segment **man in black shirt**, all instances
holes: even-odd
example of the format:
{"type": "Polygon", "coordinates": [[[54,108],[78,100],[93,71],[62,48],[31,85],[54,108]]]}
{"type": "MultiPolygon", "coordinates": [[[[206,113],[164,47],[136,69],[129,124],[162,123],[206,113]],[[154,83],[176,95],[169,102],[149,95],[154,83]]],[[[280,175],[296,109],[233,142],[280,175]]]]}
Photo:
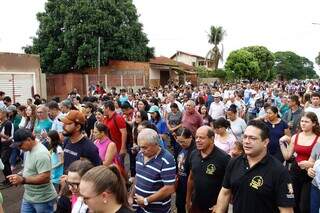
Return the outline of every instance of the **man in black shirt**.
{"type": "Polygon", "coordinates": [[[86,137],[82,133],[85,121],[85,117],[82,112],[75,110],[71,110],[66,116],[60,119],[63,124],[63,129],[64,129],[63,133],[66,138],[64,142],[64,168],[65,172],[66,172],[70,164],[75,161],[84,158],[88,159],[91,163],[95,166],[101,165],[101,161],[99,155],[97,147],[86,137]]]}
{"type": "Polygon", "coordinates": [[[213,212],[220,213],[224,213],[227,211],[230,199],[233,195],[233,213],[274,213],[278,212],[285,213],[293,213],[294,199],[294,194],[292,184],[287,170],[279,161],[267,153],[267,146],[269,141],[268,136],[268,128],[262,121],[252,120],[249,123],[244,133],[243,140],[243,145],[245,154],[231,160],[227,168],[223,183],[223,186],[219,194],[216,208],[213,212]]]}
{"type": "Polygon", "coordinates": [[[0,111],[0,143],[1,159],[4,165],[3,173],[5,178],[5,180],[0,184],[4,186],[2,188],[8,187],[11,185],[7,177],[8,176],[12,174],[11,168],[10,161],[9,161],[12,150],[10,146],[12,142],[13,126],[13,125],[9,119],[8,121],[7,112],[5,108],[1,108],[0,111]]]}
{"type": "Polygon", "coordinates": [[[223,178],[225,173],[225,170],[230,159],[229,155],[214,145],[214,139],[213,141],[214,134],[213,130],[208,126],[202,126],[197,130],[196,135],[196,146],[197,150],[195,150],[190,154],[190,158],[189,162],[191,170],[188,179],[187,188],[186,203],[186,207],[190,213],[195,213],[200,212],[202,213],[211,212],[211,208],[216,205],[217,198],[222,185],[223,178]]]}

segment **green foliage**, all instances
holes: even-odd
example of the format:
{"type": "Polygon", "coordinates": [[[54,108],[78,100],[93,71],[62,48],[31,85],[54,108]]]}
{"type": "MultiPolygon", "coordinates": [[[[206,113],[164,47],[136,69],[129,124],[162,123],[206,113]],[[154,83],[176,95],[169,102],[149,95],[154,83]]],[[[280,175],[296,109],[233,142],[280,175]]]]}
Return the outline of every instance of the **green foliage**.
{"type": "Polygon", "coordinates": [[[225,69],[228,74],[228,76],[232,77],[235,79],[250,79],[248,80],[259,79],[260,81],[260,72],[259,61],[256,59],[254,54],[244,49],[239,49],[241,50],[232,51],[229,55],[226,62],[225,67],[225,69]]]}
{"type": "Polygon", "coordinates": [[[275,58],[275,61],[274,70],[279,77],[283,79],[299,79],[314,78],[318,78],[318,77],[314,69],[313,62],[304,57],[302,57],[294,53],[294,52],[287,51],[285,52],[277,52],[274,54],[275,58]]]}
{"type": "Polygon", "coordinates": [[[275,77],[272,72],[272,70],[274,63],[275,58],[274,57],[273,53],[263,46],[250,46],[248,47],[242,48],[254,54],[255,59],[258,61],[260,70],[259,75],[259,79],[262,80],[272,80],[273,77],[275,77]]]}
{"type": "Polygon", "coordinates": [[[262,46],[248,46],[250,47],[245,47],[230,53],[225,65],[225,68],[228,74],[229,78],[255,80],[253,79],[264,80],[272,80],[275,76],[272,68],[274,64],[274,57],[272,53],[266,47],[262,46]]]}
{"type": "Polygon", "coordinates": [[[39,54],[41,59],[41,67],[44,72],[58,73],[62,73],[73,70],[79,70],[88,67],[97,67],[98,63],[97,57],[98,51],[98,37],[101,37],[101,65],[106,64],[109,59],[116,59],[138,61],[147,61],[153,57],[154,49],[147,46],[148,42],[147,36],[142,31],[142,25],[138,21],[138,17],[136,9],[131,0],[48,0],[45,8],[45,12],[36,14],[40,24],[37,36],[33,38],[33,45],[25,47],[25,52],[30,53],[39,54]]]}
{"type": "Polygon", "coordinates": [[[213,71],[202,66],[198,66],[200,67],[196,67],[196,70],[198,74],[198,77],[203,78],[219,78],[223,80],[226,78],[227,73],[222,69],[218,69],[213,71]]]}

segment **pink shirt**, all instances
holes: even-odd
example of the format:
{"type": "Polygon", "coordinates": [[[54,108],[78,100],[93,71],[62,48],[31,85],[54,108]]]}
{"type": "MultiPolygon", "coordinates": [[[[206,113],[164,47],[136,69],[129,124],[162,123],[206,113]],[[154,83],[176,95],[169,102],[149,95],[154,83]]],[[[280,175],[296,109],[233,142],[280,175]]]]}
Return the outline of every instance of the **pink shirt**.
{"type": "MultiPolygon", "coordinates": [[[[102,140],[98,139],[94,142],[97,147],[99,152],[99,156],[102,161],[106,160],[105,159],[105,157],[109,144],[113,142],[107,137],[103,139],[102,140]]],[[[113,162],[115,159],[114,157],[113,162]]]]}

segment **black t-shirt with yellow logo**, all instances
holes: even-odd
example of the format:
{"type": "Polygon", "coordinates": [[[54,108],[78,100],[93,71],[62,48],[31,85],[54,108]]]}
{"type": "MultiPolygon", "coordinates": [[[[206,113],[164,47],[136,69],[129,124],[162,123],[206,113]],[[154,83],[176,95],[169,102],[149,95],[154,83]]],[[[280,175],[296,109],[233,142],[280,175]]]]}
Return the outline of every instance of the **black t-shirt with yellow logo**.
{"type": "Polygon", "coordinates": [[[200,208],[207,211],[211,207],[216,204],[217,199],[220,189],[221,189],[226,167],[227,167],[230,157],[227,153],[215,146],[212,152],[207,156],[203,158],[198,150],[193,151],[190,156],[190,166],[194,182],[194,190],[192,202],[192,205],[196,205],[200,208]]]}
{"type": "Polygon", "coordinates": [[[248,213],[252,212],[259,213],[274,213],[279,212],[278,207],[294,207],[294,196],[292,182],[286,168],[276,159],[270,155],[268,153],[262,160],[251,168],[250,168],[246,156],[240,156],[231,160],[227,168],[223,184],[223,188],[231,189],[233,196],[233,213],[248,213]]]}

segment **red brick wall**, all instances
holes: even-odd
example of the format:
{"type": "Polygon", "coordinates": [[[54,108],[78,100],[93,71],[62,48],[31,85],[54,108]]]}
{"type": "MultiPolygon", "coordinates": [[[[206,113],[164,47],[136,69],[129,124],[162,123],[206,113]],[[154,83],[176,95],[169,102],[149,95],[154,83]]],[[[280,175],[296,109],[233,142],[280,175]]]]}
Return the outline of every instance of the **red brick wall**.
{"type": "Polygon", "coordinates": [[[58,96],[62,99],[66,98],[69,92],[70,92],[74,89],[72,88],[77,88],[79,94],[83,96],[86,92],[85,88],[84,75],[80,73],[69,73],[65,74],[61,74],[47,75],[47,92],[48,100],[49,100],[53,97],[58,96]]]}

